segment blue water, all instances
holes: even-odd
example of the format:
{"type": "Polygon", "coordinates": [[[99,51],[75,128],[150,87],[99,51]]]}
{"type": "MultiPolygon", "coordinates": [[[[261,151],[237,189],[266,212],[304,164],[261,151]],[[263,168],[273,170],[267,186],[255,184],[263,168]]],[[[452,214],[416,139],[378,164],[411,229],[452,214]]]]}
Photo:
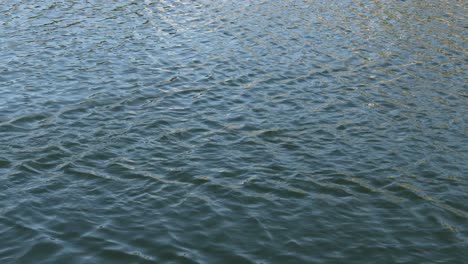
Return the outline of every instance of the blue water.
{"type": "Polygon", "coordinates": [[[468,89],[466,83],[466,1],[290,0],[280,1],[268,0],[76,1],[1,0],[0,5],[0,263],[376,263],[464,263],[468,249],[468,89]]]}

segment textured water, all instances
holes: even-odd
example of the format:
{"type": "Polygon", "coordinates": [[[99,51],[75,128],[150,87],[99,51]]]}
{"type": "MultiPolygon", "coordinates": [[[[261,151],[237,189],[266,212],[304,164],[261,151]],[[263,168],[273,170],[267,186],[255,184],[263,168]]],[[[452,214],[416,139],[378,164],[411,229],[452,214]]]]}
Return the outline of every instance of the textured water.
{"type": "Polygon", "coordinates": [[[468,92],[466,80],[467,1],[446,0],[406,1],[357,0],[351,1],[266,0],[80,1],[1,0],[0,9],[0,263],[463,263],[468,251],[468,92]]]}

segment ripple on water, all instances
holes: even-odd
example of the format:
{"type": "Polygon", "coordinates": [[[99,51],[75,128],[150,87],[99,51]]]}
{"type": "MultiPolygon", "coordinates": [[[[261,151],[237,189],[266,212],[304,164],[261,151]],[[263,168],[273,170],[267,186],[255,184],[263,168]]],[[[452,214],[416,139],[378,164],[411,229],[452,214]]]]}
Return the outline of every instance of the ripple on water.
{"type": "Polygon", "coordinates": [[[0,7],[0,111],[0,257],[2,263],[312,263],[423,262],[461,263],[467,247],[466,171],[468,110],[464,63],[465,8],[461,1],[246,1],[96,1],[58,3],[54,1],[4,1],[0,7]]]}

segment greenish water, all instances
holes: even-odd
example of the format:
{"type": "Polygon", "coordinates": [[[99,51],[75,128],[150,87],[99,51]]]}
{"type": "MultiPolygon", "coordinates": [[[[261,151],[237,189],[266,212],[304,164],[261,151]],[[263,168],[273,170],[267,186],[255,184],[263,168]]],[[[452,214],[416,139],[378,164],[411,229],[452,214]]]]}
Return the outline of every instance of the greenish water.
{"type": "Polygon", "coordinates": [[[466,84],[466,1],[399,1],[358,0],[350,1],[267,0],[79,1],[22,1],[2,0],[0,6],[0,263],[463,263],[468,251],[468,90],[466,84]]]}

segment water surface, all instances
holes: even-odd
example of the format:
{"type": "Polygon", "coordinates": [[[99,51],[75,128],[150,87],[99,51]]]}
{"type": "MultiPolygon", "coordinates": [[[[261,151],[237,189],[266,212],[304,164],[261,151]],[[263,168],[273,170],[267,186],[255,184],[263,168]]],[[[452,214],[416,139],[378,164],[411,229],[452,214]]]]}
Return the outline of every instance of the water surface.
{"type": "Polygon", "coordinates": [[[466,1],[380,1],[376,0],[322,1],[303,0],[219,1],[210,0],[136,1],[25,1],[1,0],[0,13],[0,263],[462,263],[468,249],[468,126],[468,93],[466,77],[466,1]]]}

